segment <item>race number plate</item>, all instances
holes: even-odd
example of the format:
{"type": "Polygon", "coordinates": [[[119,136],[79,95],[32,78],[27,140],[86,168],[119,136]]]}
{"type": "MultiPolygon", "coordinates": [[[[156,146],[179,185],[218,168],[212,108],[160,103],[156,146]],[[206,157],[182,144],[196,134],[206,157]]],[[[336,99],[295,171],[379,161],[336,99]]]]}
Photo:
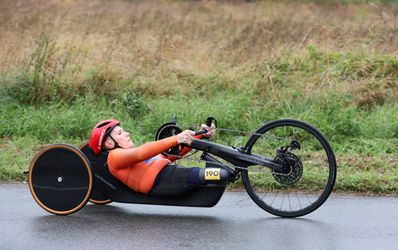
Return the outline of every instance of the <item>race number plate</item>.
{"type": "Polygon", "coordinates": [[[221,170],[220,168],[206,168],[205,171],[205,180],[220,180],[221,170]]]}

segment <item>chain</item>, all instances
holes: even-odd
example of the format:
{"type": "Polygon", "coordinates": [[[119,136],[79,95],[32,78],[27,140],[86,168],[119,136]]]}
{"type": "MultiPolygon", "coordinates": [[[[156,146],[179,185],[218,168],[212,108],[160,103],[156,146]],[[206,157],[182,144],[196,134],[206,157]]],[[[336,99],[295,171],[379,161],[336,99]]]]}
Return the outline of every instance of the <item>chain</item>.
{"type": "MultiPolygon", "coordinates": [[[[215,162],[211,161],[207,161],[203,159],[194,159],[190,158],[190,157],[198,152],[198,150],[195,150],[194,152],[188,155],[183,156],[171,155],[172,156],[177,158],[177,160],[183,160],[193,162],[206,163],[220,166],[221,168],[226,166],[233,170],[243,170],[247,171],[249,169],[246,167],[241,167],[233,165],[222,163],[215,162]]],[[[217,128],[217,131],[223,131],[229,133],[233,133],[241,135],[249,136],[253,136],[253,135],[261,137],[265,136],[263,135],[265,134],[248,131],[244,131],[235,129],[220,128],[217,128]]],[[[275,172],[270,169],[266,168],[263,168],[267,170],[268,171],[257,171],[257,172],[273,174],[274,175],[288,176],[291,174],[292,170],[287,174],[279,173],[275,172]]],[[[178,124],[179,128],[192,129],[195,127],[197,127],[197,125],[187,124],[178,124]]],[[[270,135],[266,135],[267,140],[268,139],[283,139],[283,137],[272,136],[270,135]]]]}
{"type": "MultiPolygon", "coordinates": [[[[216,130],[219,131],[224,131],[228,133],[233,133],[244,136],[257,136],[269,139],[276,140],[286,140],[286,138],[267,134],[265,135],[262,133],[258,133],[250,131],[246,131],[234,129],[221,128],[217,127],[216,130]]],[[[197,125],[181,125],[177,124],[180,128],[191,129],[192,129],[195,127],[197,127],[197,125]]]]}
{"type": "MultiPolygon", "coordinates": [[[[217,127],[216,130],[219,131],[224,131],[230,133],[234,133],[242,135],[250,136],[252,135],[256,135],[261,136],[262,134],[249,131],[245,131],[234,129],[221,128],[217,127]]],[[[196,125],[188,124],[184,125],[177,124],[177,126],[188,129],[192,129],[193,128],[198,126],[196,125]]]]}
{"type": "Polygon", "coordinates": [[[262,136],[262,134],[248,131],[244,131],[233,129],[227,129],[221,128],[217,128],[218,131],[224,131],[230,133],[234,133],[242,135],[250,136],[255,135],[262,136]]]}

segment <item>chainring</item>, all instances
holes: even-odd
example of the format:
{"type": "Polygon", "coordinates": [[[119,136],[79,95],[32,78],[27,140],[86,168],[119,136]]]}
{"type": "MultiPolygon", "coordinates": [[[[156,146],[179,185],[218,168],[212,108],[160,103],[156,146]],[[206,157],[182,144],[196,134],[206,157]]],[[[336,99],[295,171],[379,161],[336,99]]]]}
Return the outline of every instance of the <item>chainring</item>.
{"type": "MultiPolygon", "coordinates": [[[[167,123],[162,125],[158,130],[155,137],[155,140],[159,140],[176,135],[182,132],[182,129],[174,123],[173,122],[171,123],[167,123]]],[[[172,155],[176,155],[175,156],[179,155],[183,148],[184,148],[182,145],[178,145],[176,146],[171,148],[161,153],[166,156],[172,155]]]]}

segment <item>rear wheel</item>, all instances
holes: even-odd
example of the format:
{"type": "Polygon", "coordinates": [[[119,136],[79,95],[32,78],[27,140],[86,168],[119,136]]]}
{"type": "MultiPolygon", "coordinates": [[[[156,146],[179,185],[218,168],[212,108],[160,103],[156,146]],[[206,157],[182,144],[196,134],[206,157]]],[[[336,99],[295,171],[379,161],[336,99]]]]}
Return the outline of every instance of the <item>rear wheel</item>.
{"type": "Polygon", "coordinates": [[[256,165],[250,166],[245,170],[242,171],[242,176],[245,187],[249,195],[257,205],[266,211],[275,215],[285,217],[296,217],[305,215],[313,211],[322,205],[326,201],[332,190],[335,182],[336,174],[336,162],[334,154],[327,140],[318,130],[306,123],[290,119],[283,119],[274,121],[264,125],[253,134],[249,139],[245,147],[249,153],[264,156],[273,160],[283,166],[282,171],[273,171],[268,168],[256,165]]]}
{"type": "MultiPolygon", "coordinates": [[[[91,195],[89,199],[90,202],[97,205],[104,205],[108,204],[112,202],[112,200],[103,195],[100,191],[95,188],[95,184],[93,184],[93,189],[91,195]]],[[[91,163],[90,157],[94,157],[94,156],[89,146],[89,141],[85,141],[87,142],[84,142],[79,146],[80,150],[84,153],[91,163]]],[[[93,163],[92,166],[94,167],[93,163]]]]}
{"type": "Polygon", "coordinates": [[[82,208],[87,202],[90,196],[92,188],[92,174],[89,161],[80,150],[70,145],[64,144],[53,144],[45,147],[36,154],[30,165],[28,181],[30,190],[34,199],[42,208],[51,213],[59,215],[68,215],[76,212],[82,208]]]}

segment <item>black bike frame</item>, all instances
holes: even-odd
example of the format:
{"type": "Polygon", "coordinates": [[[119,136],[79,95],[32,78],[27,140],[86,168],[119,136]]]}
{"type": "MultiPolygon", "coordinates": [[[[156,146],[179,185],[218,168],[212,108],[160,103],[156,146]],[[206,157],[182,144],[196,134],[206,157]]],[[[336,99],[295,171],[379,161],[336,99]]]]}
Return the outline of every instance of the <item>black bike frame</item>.
{"type": "Polygon", "coordinates": [[[219,157],[236,166],[241,167],[247,168],[249,166],[255,165],[259,165],[267,167],[275,171],[282,171],[282,165],[279,164],[268,158],[262,156],[249,154],[244,148],[237,148],[229,147],[222,145],[214,143],[208,141],[198,140],[195,139],[189,147],[195,149],[208,153],[212,154],[219,157]]]}

